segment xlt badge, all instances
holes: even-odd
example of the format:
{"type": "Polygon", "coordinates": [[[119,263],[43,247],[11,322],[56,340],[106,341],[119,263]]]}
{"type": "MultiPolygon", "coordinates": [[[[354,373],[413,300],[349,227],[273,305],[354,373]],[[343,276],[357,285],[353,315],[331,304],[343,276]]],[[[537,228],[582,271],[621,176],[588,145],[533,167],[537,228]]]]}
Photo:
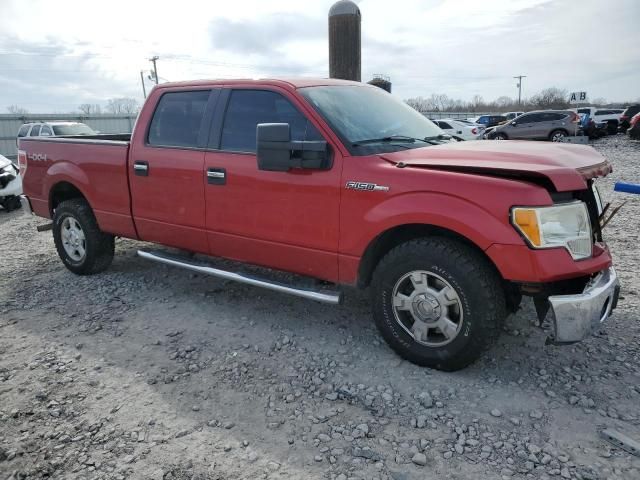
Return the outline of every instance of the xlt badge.
{"type": "Polygon", "coordinates": [[[374,183],[370,183],[353,181],[348,181],[346,184],[346,188],[349,189],[364,191],[388,191],[390,187],[386,186],[378,185],[374,183]]]}

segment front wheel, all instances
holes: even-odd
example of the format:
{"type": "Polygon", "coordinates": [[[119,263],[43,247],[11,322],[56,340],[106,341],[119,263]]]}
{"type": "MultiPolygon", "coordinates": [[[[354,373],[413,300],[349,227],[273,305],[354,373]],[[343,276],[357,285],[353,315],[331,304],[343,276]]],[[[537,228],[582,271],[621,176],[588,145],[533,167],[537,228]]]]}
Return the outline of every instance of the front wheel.
{"type": "Polygon", "coordinates": [[[563,130],[555,130],[550,133],[549,137],[550,141],[555,142],[563,142],[564,140],[567,136],[567,132],[563,130]]]}
{"type": "Polygon", "coordinates": [[[477,359],[485,348],[499,335],[499,328],[506,315],[506,305],[505,294],[499,277],[492,265],[473,248],[457,240],[441,237],[430,237],[407,242],[396,247],[381,260],[374,273],[371,292],[376,324],[388,344],[402,357],[416,364],[448,371],[454,371],[465,367],[477,359]]]}
{"type": "Polygon", "coordinates": [[[507,140],[507,138],[506,134],[502,133],[496,133],[494,137],[494,140],[507,140]]]}
{"type": "Polygon", "coordinates": [[[67,268],[74,273],[81,275],[86,275],[98,273],[106,269],[111,264],[114,254],[115,244],[113,236],[100,230],[91,208],[84,199],[72,199],[60,203],[55,210],[53,221],[53,233],[54,241],[58,254],[67,268]]]}

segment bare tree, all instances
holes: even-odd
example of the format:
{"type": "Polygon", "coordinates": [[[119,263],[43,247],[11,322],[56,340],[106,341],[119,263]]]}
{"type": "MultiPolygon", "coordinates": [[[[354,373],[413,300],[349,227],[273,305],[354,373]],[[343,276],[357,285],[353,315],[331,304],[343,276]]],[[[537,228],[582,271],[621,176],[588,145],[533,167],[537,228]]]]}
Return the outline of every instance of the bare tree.
{"type": "Polygon", "coordinates": [[[564,109],[569,107],[568,98],[568,94],[566,90],[554,87],[550,87],[543,90],[531,98],[529,102],[531,107],[539,109],[564,109]]]}
{"type": "Polygon", "coordinates": [[[420,112],[425,112],[433,109],[433,105],[431,104],[430,100],[420,96],[421,97],[417,97],[406,99],[405,102],[416,110],[420,112]]]}
{"type": "Polygon", "coordinates": [[[138,112],[140,108],[138,102],[134,98],[124,97],[119,98],[113,98],[108,100],[106,107],[107,111],[114,114],[134,114],[138,112]]]}
{"type": "Polygon", "coordinates": [[[29,113],[27,109],[24,108],[14,104],[7,107],[7,111],[11,114],[20,115],[24,115],[29,113]]]}
{"type": "Polygon", "coordinates": [[[81,104],[78,108],[78,109],[82,114],[87,115],[92,115],[101,114],[101,106],[98,104],[94,104],[84,103],[86,104],[81,104]]]}

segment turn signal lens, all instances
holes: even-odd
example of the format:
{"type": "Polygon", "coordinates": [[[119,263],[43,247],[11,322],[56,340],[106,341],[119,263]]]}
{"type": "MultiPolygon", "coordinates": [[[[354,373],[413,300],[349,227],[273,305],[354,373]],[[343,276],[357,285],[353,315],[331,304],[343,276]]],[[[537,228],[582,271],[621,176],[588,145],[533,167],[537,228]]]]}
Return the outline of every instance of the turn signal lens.
{"type": "Polygon", "coordinates": [[[514,223],[518,226],[520,230],[534,246],[539,247],[541,246],[540,235],[540,230],[537,215],[535,211],[531,209],[516,209],[514,212],[514,223]]]}

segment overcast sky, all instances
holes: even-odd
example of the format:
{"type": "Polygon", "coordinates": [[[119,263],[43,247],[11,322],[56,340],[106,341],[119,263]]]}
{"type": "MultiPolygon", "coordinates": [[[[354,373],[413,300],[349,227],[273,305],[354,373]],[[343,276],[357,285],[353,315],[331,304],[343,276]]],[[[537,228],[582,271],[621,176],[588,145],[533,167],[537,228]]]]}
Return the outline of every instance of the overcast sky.
{"type": "MultiPolygon", "coordinates": [[[[159,55],[158,68],[161,81],[201,78],[253,78],[287,76],[328,76],[327,12],[333,1],[270,0],[194,1],[169,2],[136,0],[80,1],[0,0],[0,113],[5,113],[7,105],[16,104],[36,113],[73,111],[82,103],[105,103],[108,98],[130,96],[142,101],[140,70],[148,74],[151,55],[159,55]]],[[[586,90],[591,98],[603,97],[610,100],[635,100],[640,98],[640,49],[637,42],[640,19],[640,1],[636,0],[489,0],[359,0],[362,17],[362,77],[366,82],[375,72],[391,76],[394,93],[404,98],[439,93],[467,100],[478,94],[489,100],[502,95],[517,96],[515,75],[524,74],[523,95],[527,97],[546,87],[555,86],[571,91],[586,90]]]]}

